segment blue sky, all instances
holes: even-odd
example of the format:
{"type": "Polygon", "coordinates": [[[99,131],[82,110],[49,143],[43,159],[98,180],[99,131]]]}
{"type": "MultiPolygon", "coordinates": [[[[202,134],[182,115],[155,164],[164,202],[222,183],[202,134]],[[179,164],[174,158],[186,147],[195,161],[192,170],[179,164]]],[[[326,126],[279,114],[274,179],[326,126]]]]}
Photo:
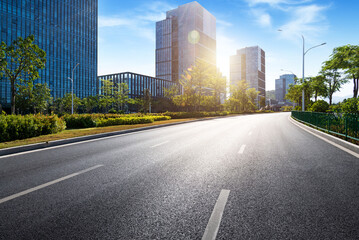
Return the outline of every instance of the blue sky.
{"type": "MultiPolygon", "coordinates": [[[[215,16],[217,20],[217,65],[225,76],[229,77],[229,56],[235,54],[237,49],[245,47],[259,45],[266,53],[266,87],[268,91],[274,89],[274,80],[284,73],[280,69],[286,69],[295,73],[298,77],[302,77],[302,44],[301,33],[306,38],[306,48],[325,42],[326,45],[311,50],[306,56],[305,76],[315,76],[320,70],[322,62],[328,59],[334,47],[349,44],[359,44],[359,20],[357,11],[359,7],[359,1],[353,0],[345,1],[335,0],[331,1],[315,0],[197,0],[200,4],[215,16]],[[278,29],[284,30],[280,33],[278,29]]],[[[192,1],[178,0],[160,0],[156,1],[140,0],[99,0],[99,75],[128,71],[155,76],[155,22],[165,18],[166,11],[192,1]]],[[[353,82],[349,82],[336,96],[343,97],[352,95],[353,82]]]]}

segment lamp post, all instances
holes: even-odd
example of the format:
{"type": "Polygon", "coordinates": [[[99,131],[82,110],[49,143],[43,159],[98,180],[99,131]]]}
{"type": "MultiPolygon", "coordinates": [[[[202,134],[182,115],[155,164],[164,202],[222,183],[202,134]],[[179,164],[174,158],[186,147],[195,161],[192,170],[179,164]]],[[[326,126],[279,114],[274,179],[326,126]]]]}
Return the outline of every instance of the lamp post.
{"type": "MultiPolygon", "coordinates": [[[[305,59],[305,55],[308,51],[312,49],[326,44],[325,42],[321,44],[314,46],[306,50],[305,49],[305,39],[303,35],[301,35],[303,41],[303,45],[302,68],[302,82],[303,86],[302,93],[302,111],[305,111],[305,96],[304,83],[304,79],[305,59]]],[[[284,30],[278,29],[278,31],[282,31],[284,30]]]]}
{"type": "Polygon", "coordinates": [[[71,90],[72,94],[72,103],[71,114],[73,114],[73,87],[74,83],[73,85],[73,79],[74,71],[77,67],[79,64],[78,62],[74,68],[73,67],[72,73],[72,77],[71,78],[69,77],[67,78],[71,80],[72,84],[72,92],[71,90]]]}

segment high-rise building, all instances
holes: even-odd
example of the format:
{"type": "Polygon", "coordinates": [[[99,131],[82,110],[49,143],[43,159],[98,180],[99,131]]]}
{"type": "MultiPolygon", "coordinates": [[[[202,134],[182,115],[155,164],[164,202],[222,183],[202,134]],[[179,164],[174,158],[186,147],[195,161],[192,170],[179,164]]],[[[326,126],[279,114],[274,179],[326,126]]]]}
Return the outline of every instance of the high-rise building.
{"type": "Polygon", "coordinates": [[[198,58],[216,66],[216,18],[205,9],[197,2],[192,2],[180,6],[166,13],[166,19],[156,23],[156,77],[176,82],[178,81],[182,73],[193,65],[198,58]]]}
{"type": "Polygon", "coordinates": [[[276,100],[280,102],[285,102],[286,100],[284,99],[286,94],[288,93],[289,85],[291,84],[295,84],[295,81],[296,75],[292,74],[283,74],[285,75],[281,75],[280,78],[275,80],[275,92],[276,100]]]}
{"type": "MultiPolygon", "coordinates": [[[[67,93],[71,93],[71,80],[67,79],[72,75],[72,70],[78,62],[79,64],[74,73],[74,93],[80,98],[96,94],[97,66],[97,30],[98,0],[74,0],[70,1],[58,0],[0,0],[0,41],[4,41],[8,45],[20,36],[24,38],[30,35],[34,35],[36,44],[47,53],[47,61],[45,69],[39,71],[40,77],[34,83],[47,83],[54,98],[62,97],[67,93]]],[[[8,81],[0,81],[0,100],[3,105],[10,105],[10,85],[8,81]]]]}
{"type": "Polygon", "coordinates": [[[246,80],[250,88],[255,88],[258,92],[259,90],[258,101],[260,96],[265,97],[265,53],[258,45],[253,47],[248,47],[238,50],[237,49],[237,54],[230,57],[230,83],[234,85],[238,83],[238,82],[242,80],[246,80]]]}

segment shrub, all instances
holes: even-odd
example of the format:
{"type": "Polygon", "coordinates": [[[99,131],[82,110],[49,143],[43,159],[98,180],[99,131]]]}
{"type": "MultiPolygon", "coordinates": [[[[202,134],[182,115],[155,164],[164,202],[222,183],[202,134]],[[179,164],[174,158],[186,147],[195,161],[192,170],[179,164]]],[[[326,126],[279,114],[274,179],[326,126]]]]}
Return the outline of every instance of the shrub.
{"type": "Polygon", "coordinates": [[[322,100],[318,100],[317,102],[313,103],[311,107],[309,109],[310,111],[315,112],[327,112],[328,109],[329,111],[329,105],[326,101],[322,100]]]}
{"type": "Polygon", "coordinates": [[[110,109],[108,113],[112,114],[116,114],[118,112],[113,108],[111,109],[110,109]]]}
{"type": "Polygon", "coordinates": [[[168,116],[169,116],[173,119],[193,118],[205,117],[224,116],[231,114],[229,113],[231,112],[224,111],[222,112],[166,112],[161,115],[168,116]]]}
{"type": "Polygon", "coordinates": [[[32,137],[60,132],[66,128],[65,121],[62,119],[55,115],[25,115],[24,116],[18,115],[0,115],[0,142],[10,141],[15,140],[28,138],[32,137]]]}
{"type": "Polygon", "coordinates": [[[77,128],[88,128],[95,127],[96,125],[95,118],[96,120],[96,115],[94,114],[74,114],[72,115],[64,115],[63,117],[66,122],[67,129],[68,128],[72,129],[77,128]]]}
{"type": "Polygon", "coordinates": [[[106,118],[101,118],[96,121],[96,125],[99,127],[107,126],[120,125],[128,125],[139,124],[150,123],[154,122],[154,119],[150,117],[123,117],[119,118],[112,118],[104,119],[106,118]]]}
{"type": "Polygon", "coordinates": [[[351,98],[344,100],[342,104],[341,103],[342,111],[342,112],[347,113],[359,113],[359,99],[357,98],[351,98]]]}

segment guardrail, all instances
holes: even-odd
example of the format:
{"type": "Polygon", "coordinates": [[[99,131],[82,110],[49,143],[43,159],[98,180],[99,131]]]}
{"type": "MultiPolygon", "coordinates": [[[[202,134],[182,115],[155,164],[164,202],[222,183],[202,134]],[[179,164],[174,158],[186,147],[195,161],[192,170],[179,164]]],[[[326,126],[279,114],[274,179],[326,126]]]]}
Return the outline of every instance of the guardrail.
{"type": "Polygon", "coordinates": [[[344,137],[346,140],[351,139],[359,142],[359,114],[337,113],[324,113],[312,112],[292,111],[292,117],[298,120],[310,125],[314,127],[332,134],[338,135],[344,137]]]}

